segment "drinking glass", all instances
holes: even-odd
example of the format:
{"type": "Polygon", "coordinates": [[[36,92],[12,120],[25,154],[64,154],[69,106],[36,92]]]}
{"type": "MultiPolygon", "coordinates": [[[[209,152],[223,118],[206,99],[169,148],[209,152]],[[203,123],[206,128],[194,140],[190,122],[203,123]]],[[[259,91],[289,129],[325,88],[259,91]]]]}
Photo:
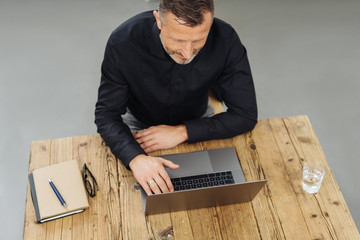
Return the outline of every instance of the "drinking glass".
{"type": "Polygon", "coordinates": [[[318,192],[321,186],[322,182],[325,172],[324,166],[319,162],[312,161],[310,162],[306,162],[303,167],[303,173],[302,188],[307,192],[312,194],[318,192]]]}

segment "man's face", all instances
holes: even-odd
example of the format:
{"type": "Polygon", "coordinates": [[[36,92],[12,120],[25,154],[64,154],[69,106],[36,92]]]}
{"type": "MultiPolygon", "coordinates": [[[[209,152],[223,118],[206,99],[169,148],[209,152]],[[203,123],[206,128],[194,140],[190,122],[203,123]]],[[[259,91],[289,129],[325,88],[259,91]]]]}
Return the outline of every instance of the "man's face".
{"type": "Polygon", "coordinates": [[[154,15],[156,19],[158,28],[161,30],[160,37],[165,50],[172,58],[176,63],[181,64],[187,64],[191,62],[203,46],[205,45],[207,37],[211,27],[213,19],[213,14],[209,12],[204,13],[204,20],[202,24],[193,27],[187,26],[171,12],[163,13],[162,12],[161,17],[158,11],[154,11],[154,15]]]}

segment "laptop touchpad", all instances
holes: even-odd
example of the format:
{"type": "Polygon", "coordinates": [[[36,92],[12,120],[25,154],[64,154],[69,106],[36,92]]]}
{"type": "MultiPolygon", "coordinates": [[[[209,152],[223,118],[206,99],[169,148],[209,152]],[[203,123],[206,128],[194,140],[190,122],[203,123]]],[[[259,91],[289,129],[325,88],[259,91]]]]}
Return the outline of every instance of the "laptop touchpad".
{"type": "Polygon", "coordinates": [[[209,154],[214,171],[218,171],[237,170],[241,170],[240,164],[236,153],[234,148],[230,147],[232,148],[225,148],[210,150],[208,150],[208,154],[209,154]]]}
{"type": "Polygon", "coordinates": [[[178,177],[194,175],[207,173],[212,172],[213,172],[213,170],[209,155],[207,151],[200,151],[198,152],[186,153],[161,156],[164,158],[168,160],[172,161],[180,166],[180,168],[176,170],[172,170],[167,168],[165,168],[171,178],[178,177]]]}

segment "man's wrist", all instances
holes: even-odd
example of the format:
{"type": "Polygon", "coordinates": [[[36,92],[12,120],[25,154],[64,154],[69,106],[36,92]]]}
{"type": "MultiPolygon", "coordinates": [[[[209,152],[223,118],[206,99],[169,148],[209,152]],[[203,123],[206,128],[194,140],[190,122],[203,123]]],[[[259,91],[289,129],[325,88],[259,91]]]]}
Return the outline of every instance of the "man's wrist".
{"type": "Polygon", "coordinates": [[[188,136],[186,126],[184,125],[178,125],[177,127],[179,131],[180,137],[181,135],[182,142],[184,142],[188,140],[188,136]]]}
{"type": "Polygon", "coordinates": [[[136,162],[138,160],[141,158],[146,157],[146,155],[144,154],[140,154],[138,155],[131,160],[130,160],[129,164],[129,168],[132,169],[132,167],[136,162]]]}

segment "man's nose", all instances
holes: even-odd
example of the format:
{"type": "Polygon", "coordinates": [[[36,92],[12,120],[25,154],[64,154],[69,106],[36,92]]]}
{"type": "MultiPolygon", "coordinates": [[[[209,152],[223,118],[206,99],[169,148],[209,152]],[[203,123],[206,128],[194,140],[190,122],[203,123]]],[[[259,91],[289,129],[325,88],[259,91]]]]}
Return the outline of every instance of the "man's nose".
{"type": "Polygon", "coordinates": [[[192,58],[193,52],[193,48],[192,43],[187,43],[186,45],[185,43],[182,54],[184,59],[188,59],[192,58]]]}

